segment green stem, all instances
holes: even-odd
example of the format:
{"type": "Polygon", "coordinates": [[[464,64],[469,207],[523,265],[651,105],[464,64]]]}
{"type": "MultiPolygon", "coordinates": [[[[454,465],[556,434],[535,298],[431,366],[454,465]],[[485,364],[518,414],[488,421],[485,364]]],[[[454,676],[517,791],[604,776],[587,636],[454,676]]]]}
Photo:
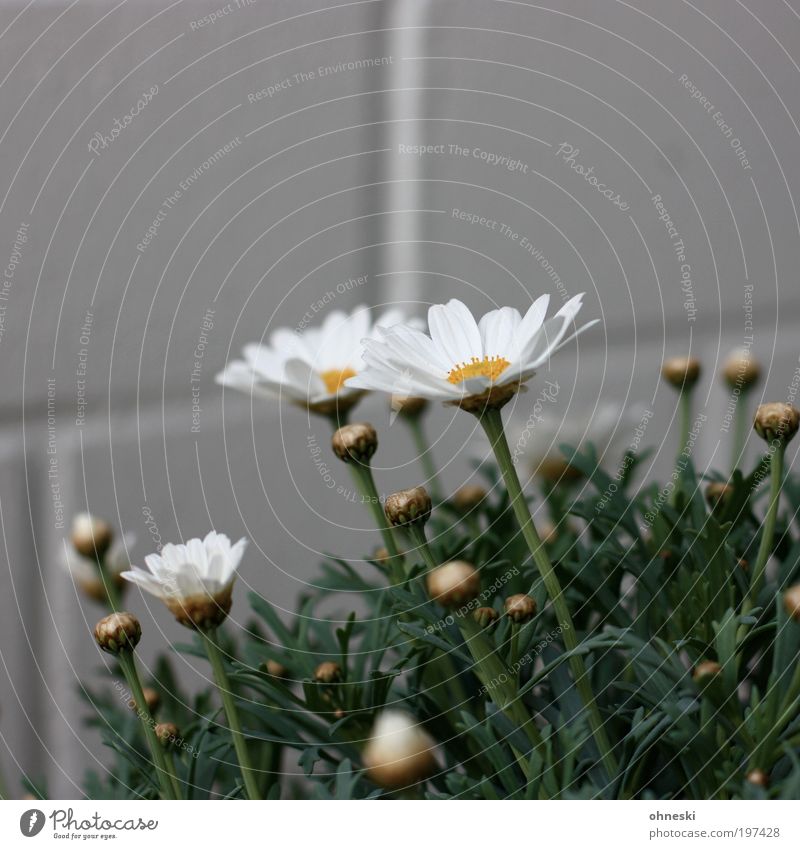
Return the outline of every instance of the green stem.
{"type": "Polygon", "coordinates": [[[788,686],[781,702],[779,707],[783,708],[800,695],[800,662],[795,662],[795,668],[788,686]]]}
{"type": "Polygon", "coordinates": [[[692,389],[684,387],[680,392],[679,399],[680,414],[681,440],[678,451],[679,455],[688,445],[692,421],[692,389]]]}
{"type": "Polygon", "coordinates": [[[155,724],[148,708],[136,667],[135,660],[133,653],[123,650],[117,656],[135,703],[136,711],[141,719],[151,754],[152,760],[157,772],[163,799],[174,799],[179,798],[175,793],[172,782],[164,751],[155,734],[155,724]]]}
{"type": "Polygon", "coordinates": [[[171,783],[175,794],[175,798],[179,800],[183,798],[182,790],[176,774],[174,754],[170,745],[165,752],[165,759],[171,783]]]}
{"type": "MultiPolygon", "coordinates": [[[[478,417],[493,448],[497,462],[505,482],[516,518],[552,604],[568,651],[574,650],[578,644],[575,628],[566,603],[561,586],[545,549],[538,535],[511,456],[499,409],[487,409],[478,417]]],[[[609,779],[613,781],[616,776],[618,768],[592,689],[582,656],[571,655],[569,662],[578,692],[587,711],[590,725],[609,779]]]]}
{"type": "Polygon", "coordinates": [[[204,631],[200,631],[217,686],[220,693],[235,749],[247,795],[251,800],[260,799],[256,778],[251,763],[250,758],[230,683],[226,672],[222,654],[217,644],[215,628],[204,631]]]}
{"type": "Polygon", "coordinates": [[[508,717],[512,722],[523,730],[534,748],[538,749],[544,745],[540,732],[528,710],[518,695],[515,676],[510,675],[506,667],[498,657],[493,646],[478,623],[468,613],[458,618],[458,625],[467,646],[476,664],[476,675],[484,686],[489,697],[508,717]]]}
{"type": "Polygon", "coordinates": [[[749,431],[752,425],[752,419],[747,416],[746,390],[743,388],[740,393],[736,406],[734,417],[734,437],[732,449],[732,459],[731,466],[733,472],[743,461],[743,455],[749,431]]]}
{"type": "Polygon", "coordinates": [[[764,523],[762,529],[762,535],[755,564],[752,573],[750,589],[747,602],[748,610],[755,606],[765,576],[766,566],[773,548],[775,528],[777,519],[784,469],[785,443],[781,440],[776,440],[771,447],[770,476],[770,499],[764,523]]]}
{"type": "MultiPolygon", "coordinates": [[[[508,716],[515,723],[524,730],[534,747],[539,747],[543,743],[541,735],[524,705],[518,697],[516,682],[497,655],[493,646],[477,622],[472,618],[471,611],[467,611],[457,617],[459,628],[475,663],[477,676],[486,689],[487,694],[508,716]]],[[[408,531],[429,569],[436,569],[439,565],[434,557],[429,545],[423,528],[417,524],[408,525],[408,531]]]]}
{"type": "Polygon", "coordinates": [[[424,434],[421,418],[417,417],[407,417],[406,421],[411,433],[422,469],[426,480],[426,486],[434,503],[438,503],[442,501],[436,468],[434,464],[431,452],[424,434]]]}
{"type": "MultiPolygon", "coordinates": [[[[509,666],[512,671],[519,658],[519,647],[520,625],[515,622],[511,622],[511,631],[509,657],[509,666]]],[[[518,670],[514,671],[515,680],[518,686],[518,679],[519,677],[518,670]]]]}
{"type": "Polygon", "coordinates": [[[749,769],[772,767],[771,762],[774,758],[773,750],[781,734],[785,728],[797,715],[800,705],[800,696],[797,696],[792,702],[788,704],[776,718],[765,737],[761,739],[749,760],[749,769]],[[764,759],[770,759],[770,764],[764,764],[764,759]]]}
{"type": "Polygon", "coordinates": [[[97,569],[106,594],[108,604],[112,611],[117,611],[121,609],[121,593],[118,585],[105,567],[104,558],[98,558],[96,562],[97,569]]]}
{"type": "Polygon", "coordinates": [[[354,481],[364,501],[372,513],[375,523],[381,534],[385,546],[389,554],[389,563],[392,583],[397,584],[402,583],[404,577],[402,565],[403,559],[397,544],[394,528],[390,526],[385,514],[382,502],[376,487],[370,466],[353,462],[348,464],[354,481]]]}
{"type": "Polygon", "coordinates": [[[415,546],[419,551],[429,570],[436,570],[440,565],[434,557],[429,545],[428,544],[426,535],[423,527],[415,523],[413,523],[406,526],[406,531],[411,538],[415,546]]]}

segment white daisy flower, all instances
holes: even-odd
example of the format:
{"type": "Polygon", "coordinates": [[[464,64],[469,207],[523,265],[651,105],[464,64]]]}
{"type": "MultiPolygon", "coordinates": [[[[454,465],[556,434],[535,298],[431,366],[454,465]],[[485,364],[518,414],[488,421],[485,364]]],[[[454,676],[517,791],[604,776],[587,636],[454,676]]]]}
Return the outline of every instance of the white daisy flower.
{"type": "Polygon", "coordinates": [[[232,601],[232,590],[237,570],[248,542],[244,537],[232,545],[228,536],[211,531],[204,539],[194,538],[183,544],[166,544],[159,554],[151,554],[144,559],[148,569],[137,567],[122,573],[122,577],[162,600],[181,624],[203,630],[221,624],[229,613],[232,601]]]}
{"type": "MultiPolygon", "coordinates": [[[[72,579],[90,598],[103,603],[107,600],[107,594],[101,577],[96,559],[92,557],[86,557],[70,546],[65,546],[64,566],[72,579]]],[[[122,573],[130,567],[128,553],[135,544],[137,538],[131,533],[125,533],[119,541],[113,543],[105,555],[103,565],[108,579],[121,588],[126,584],[122,579],[122,573]]]]}
{"type": "Polygon", "coordinates": [[[394,309],[387,311],[373,323],[371,309],[360,305],[350,315],[340,311],[330,312],[320,326],[307,328],[301,332],[285,328],[276,329],[271,335],[269,345],[251,344],[243,349],[244,359],[231,362],[216,378],[218,383],[241,391],[273,397],[280,396],[320,414],[329,415],[345,412],[363,396],[364,390],[347,387],[344,381],[357,375],[361,368],[362,340],[371,337],[378,327],[387,328],[405,319],[402,311],[394,309]]]}
{"type": "Polygon", "coordinates": [[[565,339],[566,334],[580,309],[583,295],[574,296],[551,318],[545,319],[550,296],[544,295],[537,299],[523,316],[514,308],[506,307],[488,312],[477,322],[467,307],[457,299],[430,307],[428,314],[429,335],[406,324],[378,330],[374,337],[365,339],[363,358],[367,368],[345,382],[347,388],[382,391],[397,394],[400,386],[403,394],[453,403],[474,413],[488,407],[501,407],[562,346],[596,322],[590,322],[565,339]]]}

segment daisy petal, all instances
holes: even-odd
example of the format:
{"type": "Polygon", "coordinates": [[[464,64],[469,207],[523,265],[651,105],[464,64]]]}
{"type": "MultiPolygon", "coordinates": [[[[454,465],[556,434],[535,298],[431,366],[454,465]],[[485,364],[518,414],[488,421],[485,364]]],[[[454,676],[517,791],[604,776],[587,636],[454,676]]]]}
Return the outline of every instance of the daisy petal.
{"type": "Polygon", "coordinates": [[[480,332],[474,318],[468,308],[460,301],[452,298],[446,305],[431,305],[428,314],[428,320],[430,335],[432,340],[453,366],[469,361],[474,357],[482,359],[484,355],[480,332]]]}

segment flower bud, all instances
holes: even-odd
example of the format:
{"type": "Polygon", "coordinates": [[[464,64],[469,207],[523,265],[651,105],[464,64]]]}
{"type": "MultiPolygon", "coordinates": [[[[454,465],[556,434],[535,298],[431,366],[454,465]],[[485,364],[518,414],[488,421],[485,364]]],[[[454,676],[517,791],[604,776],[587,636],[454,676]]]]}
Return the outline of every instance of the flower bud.
{"type": "Polygon", "coordinates": [[[760,365],[752,357],[747,349],[732,351],[728,356],[723,366],[723,376],[730,388],[739,387],[743,389],[749,388],[759,380],[761,372],[760,365]]]}
{"type": "Polygon", "coordinates": [[[701,661],[695,668],[693,672],[693,680],[698,684],[705,684],[709,682],[721,672],[721,668],[720,664],[714,661],[701,661]]]}
{"type": "Polygon", "coordinates": [[[141,638],[141,627],[137,618],[132,614],[125,612],[116,612],[100,620],[96,625],[94,631],[95,639],[101,649],[111,654],[117,655],[124,651],[133,651],[141,638]]]}
{"type": "Polygon", "coordinates": [[[524,594],[516,594],[507,598],[505,602],[505,612],[514,623],[523,624],[529,621],[535,616],[537,609],[536,601],[528,595],[524,594]]]}
{"type": "Polygon", "coordinates": [[[705,496],[707,502],[712,509],[719,507],[724,507],[733,494],[734,489],[731,485],[720,482],[712,482],[706,487],[705,496]]]}
{"type": "Polygon", "coordinates": [[[72,543],[77,552],[83,556],[89,558],[102,559],[110,547],[113,540],[113,530],[108,523],[87,513],[82,513],[75,516],[72,521],[71,538],[72,543]]]}
{"type": "Polygon", "coordinates": [[[390,561],[391,555],[386,547],[381,546],[374,549],[371,559],[381,565],[386,565],[390,561]]]}
{"type": "Polygon", "coordinates": [[[701,368],[699,361],[697,359],[689,357],[674,357],[664,362],[662,366],[662,375],[666,381],[679,390],[692,388],[697,382],[700,376],[701,368]]]}
{"type": "Polygon", "coordinates": [[[325,661],[318,665],[314,673],[314,680],[320,683],[331,684],[340,682],[342,679],[342,669],[338,663],[331,661],[325,661]]]}
{"type": "Polygon", "coordinates": [[[746,779],[749,783],[762,788],[768,788],[770,783],[769,775],[763,769],[756,768],[747,773],[746,779]]]}
{"type": "Polygon", "coordinates": [[[385,515],[392,526],[416,525],[424,526],[429,519],[432,507],[431,499],[426,489],[420,485],[413,488],[393,493],[386,498],[385,507],[385,515]]]}
{"type": "MultiPolygon", "coordinates": [[[[160,703],[160,696],[157,690],[151,687],[143,687],[143,693],[147,709],[150,714],[154,714],[160,703]]],[[[138,706],[134,698],[128,700],[128,706],[134,711],[138,711],[138,706]]]]}
{"type": "Polygon", "coordinates": [[[445,607],[458,607],[476,598],[480,591],[480,575],[473,565],[465,561],[452,561],[433,570],[427,575],[427,587],[429,595],[445,607]]]}
{"type": "Polygon", "coordinates": [[[225,621],[232,607],[232,584],[219,589],[215,595],[199,594],[187,597],[169,597],[164,599],[168,608],[179,623],[189,628],[202,631],[206,631],[217,627],[225,621]]]}
{"type": "Polygon", "coordinates": [[[760,437],[768,442],[779,440],[784,443],[788,443],[795,435],[800,425],[800,412],[793,405],[781,402],[764,404],[758,407],[754,422],[754,428],[760,437]]]}
{"type": "Polygon", "coordinates": [[[563,457],[554,456],[543,458],[534,469],[535,474],[549,483],[565,483],[579,480],[583,477],[583,473],[577,468],[569,463],[567,459],[563,457]]]}
{"type": "Polygon", "coordinates": [[[332,437],[332,448],[337,457],[345,463],[352,463],[367,464],[377,450],[378,442],[376,430],[370,423],[354,423],[339,428],[332,437]]]}
{"type": "Polygon", "coordinates": [[[179,739],[179,732],[178,728],[174,723],[168,722],[159,723],[154,727],[155,734],[162,747],[167,748],[173,746],[179,739]]]}
{"type": "MultiPolygon", "coordinates": [[[[546,519],[536,525],[538,535],[545,545],[550,545],[556,542],[559,536],[559,529],[554,523],[546,519]]],[[[564,525],[568,530],[568,524],[564,520],[564,525]]]]}
{"type": "Polygon", "coordinates": [[[289,676],[289,671],[284,665],[279,662],[272,659],[268,659],[261,664],[262,670],[269,676],[280,679],[287,679],[289,676]]]}
{"type": "Polygon", "coordinates": [[[499,615],[494,608],[488,607],[481,607],[472,612],[472,616],[481,628],[486,628],[494,626],[499,621],[499,615]]]}
{"type": "Polygon", "coordinates": [[[458,400],[445,401],[445,405],[454,405],[469,413],[480,416],[488,410],[494,409],[499,410],[513,398],[517,393],[526,391],[526,386],[519,380],[498,384],[493,384],[483,392],[479,394],[468,395],[458,400]]]}
{"type": "Polygon", "coordinates": [[[477,484],[465,484],[456,491],[452,497],[451,501],[456,510],[464,514],[469,513],[480,506],[487,496],[486,490],[481,486],[477,484]]]}
{"type": "Polygon", "coordinates": [[[800,584],[796,584],[788,588],[784,593],[783,597],[784,607],[788,615],[795,621],[800,623],[800,584]]]}
{"type": "MultiPolygon", "coordinates": [[[[108,595],[106,590],[106,586],[98,574],[90,575],[74,575],[75,582],[86,596],[94,601],[107,604],[108,600],[108,595]]],[[[112,576],[107,576],[107,580],[115,585],[120,593],[124,593],[127,588],[128,582],[123,579],[117,574],[112,576]]]]}
{"type": "Polygon", "coordinates": [[[363,753],[363,761],[370,779],[384,789],[395,789],[404,787],[426,780],[436,769],[435,742],[407,713],[387,709],[377,719],[363,753]]]}
{"type": "Polygon", "coordinates": [[[424,412],[428,405],[427,399],[419,397],[394,394],[391,397],[391,410],[396,413],[410,419],[416,418],[424,412]]]}

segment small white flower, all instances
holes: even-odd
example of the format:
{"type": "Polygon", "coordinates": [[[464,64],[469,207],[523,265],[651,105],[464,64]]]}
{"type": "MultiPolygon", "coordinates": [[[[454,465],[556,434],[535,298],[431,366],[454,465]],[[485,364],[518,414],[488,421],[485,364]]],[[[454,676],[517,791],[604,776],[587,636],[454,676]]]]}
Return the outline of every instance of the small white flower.
{"type": "Polygon", "coordinates": [[[428,312],[429,335],[404,323],[378,330],[374,337],[365,339],[363,358],[367,368],[344,384],[349,388],[397,393],[400,385],[404,394],[459,404],[475,412],[478,400],[488,401],[490,406],[498,406],[506,401],[562,346],[596,322],[590,322],[565,339],[566,334],[580,309],[583,295],[574,296],[551,318],[545,319],[550,296],[544,295],[537,299],[523,316],[514,308],[506,307],[488,312],[477,322],[464,303],[454,299],[443,305],[433,305],[428,312]]]}
{"type": "Polygon", "coordinates": [[[404,712],[390,709],[380,714],[373,727],[371,736],[364,749],[363,760],[371,779],[381,786],[388,789],[407,786],[425,779],[432,774],[436,767],[434,741],[414,719],[404,712]]]}
{"type": "MultiPolygon", "coordinates": [[[[88,596],[101,602],[106,600],[106,592],[99,571],[97,562],[94,557],[86,557],[68,545],[65,548],[64,566],[72,579],[88,596]]],[[[120,584],[122,573],[130,567],[130,563],[128,553],[136,543],[136,536],[132,533],[124,533],[121,539],[112,544],[105,556],[103,564],[108,579],[120,584]]]]}
{"type": "Polygon", "coordinates": [[[269,345],[251,344],[243,348],[244,359],[231,362],[216,378],[218,383],[244,392],[274,397],[280,396],[320,414],[330,415],[346,410],[358,401],[364,391],[344,386],[347,379],[356,376],[361,367],[362,340],[373,335],[377,327],[388,327],[403,320],[404,316],[400,310],[388,310],[373,323],[371,309],[361,305],[349,314],[339,311],[332,311],[319,327],[310,327],[301,332],[285,328],[276,329],[271,335],[269,345]]]}
{"type": "Polygon", "coordinates": [[[166,544],[159,554],[148,555],[145,559],[147,569],[136,567],[122,573],[122,577],[162,600],[181,624],[197,628],[209,628],[221,623],[229,612],[236,573],[248,541],[244,538],[232,545],[228,536],[211,531],[204,539],[194,538],[183,544],[166,544]]]}

